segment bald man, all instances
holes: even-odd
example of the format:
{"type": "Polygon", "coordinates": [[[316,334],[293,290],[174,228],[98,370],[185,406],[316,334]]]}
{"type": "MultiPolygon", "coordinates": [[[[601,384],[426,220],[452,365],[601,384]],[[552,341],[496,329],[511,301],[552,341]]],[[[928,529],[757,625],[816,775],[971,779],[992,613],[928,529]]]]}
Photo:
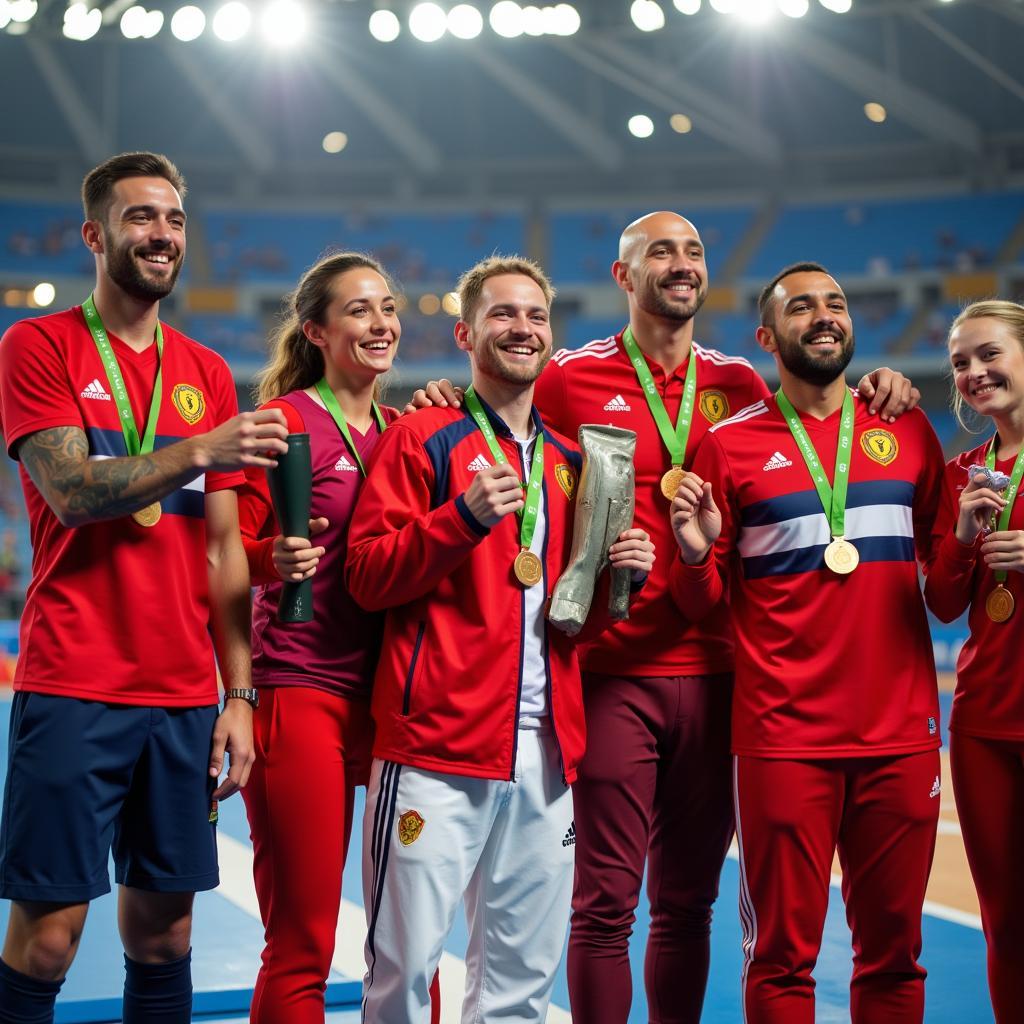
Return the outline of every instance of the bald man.
{"type": "MultiPolygon", "coordinates": [[[[646,861],[651,923],[644,968],[650,1024],[697,1024],[701,1015],[709,963],[711,914],[720,872],[733,832],[729,720],[732,688],[733,650],[726,603],[696,625],[684,617],[668,592],[669,567],[676,551],[669,514],[681,470],[687,467],[710,426],[767,396],[768,388],[749,363],[694,343],[694,319],[709,291],[704,249],[697,227],[678,214],[657,211],[634,222],[624,230],[611,274],[628,301],[629,323],[618,335],[557,353],[537,382],[534,401],[547,422],[571,437],[582,423],[610,423],[637,431],[635,526],[648,531],[660,555],[644,589],[634,598],[629,617],[580,649],[588,745],[574,786],[576,869],[568,965],[572,1017],[590,1024],[626,1024],[633,995],[628,946],[646,861]]],[[[860,383],[885,415],[898,415],[912,402],[909,381],[883,369],[860,383]]],[[[450,389],[427,388],[413,403],[457,401],[450,389]]]]}

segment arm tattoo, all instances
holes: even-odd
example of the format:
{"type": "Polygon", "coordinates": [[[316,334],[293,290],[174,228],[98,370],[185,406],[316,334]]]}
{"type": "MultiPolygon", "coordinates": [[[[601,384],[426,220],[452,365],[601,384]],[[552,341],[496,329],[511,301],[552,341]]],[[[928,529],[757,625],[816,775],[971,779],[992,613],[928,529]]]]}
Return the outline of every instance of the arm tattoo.
{"type": "Polygon", "coordinates": [[[20,443],[17,454],[33,482],[50,505],[62,518],[79,523],[122,516],[164,496],[172,489],[165,473],[160,473],[151,455],[145,455],[89,461],[87,437],[79,427],[56,427],[33,433],[20,443]]]}

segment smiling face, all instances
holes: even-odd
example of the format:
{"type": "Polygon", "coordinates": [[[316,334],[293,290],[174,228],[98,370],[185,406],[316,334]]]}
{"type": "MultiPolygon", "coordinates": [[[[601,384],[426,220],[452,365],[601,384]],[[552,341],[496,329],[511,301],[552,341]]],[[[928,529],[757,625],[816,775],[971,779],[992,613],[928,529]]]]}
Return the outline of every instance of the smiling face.
{"type": "Polygon", "coordinates": [[[766,351],[774,352],[784,368],[801,380],[817,386],[829,385],[842,374],[851,360],[854,349],[853,327],[845,296],[836,281],[827,273],[812,271],[792,273],[781,279],[773,289],[770,323],[757,330],[758,341],[766,351]]]}
{"type": "Polygon", "coordinates": [[[116,182],[112,189],[112,199],[104,221],[88,221],[83,229],[88,246],[101,258],[102,268],[111,281],[132,298],[156,302],[172,292],[185,256],[185,215],[179,194],[169,181],[160,177],[129,177],[116,182]]]}
{"type": "Polygon", "coordinates": [[[704,303],[708,288],[708,276],[704,248],[696,228],[688,220],[672,213],[662,212],[648,215],[630,225],[623,234],[620,244],[620,258],[612,267],[618,285],[630,295],[630,302],[648,314],[678,323],[686,322],[694,317],[704,303]]]}
{"type": "Polygon", "coordinates": [[[978,414],[995,417],[1017,409],[1024,400],[1024,347],[1009,324],[993,316],[963,320],[950,334],[949,349],[954,385],[959,395],[978,414]]]}
{"type": "Polygon", "coordinates": [[[532,384],[552,356],[552,336],[548,305],[542,287],[532,278],[524,274],[502,273],[485,279],[470,321],[461,320],[456,324],[455,335],[458,346],[469,353],[475,372],[505,384],[532,384]]]}
{"type": "Polygon", "coordinates": [[[329,385],[334,374],[354,383],[374,378],[390,369],[396,352],[401,333],[396,303],[387,282],[381,274],[369,267],[358,267],[339,274],[330,283],[331,298],[321,324],[309,319],[302,326],[310,342],[323,350],[329,385]]]}

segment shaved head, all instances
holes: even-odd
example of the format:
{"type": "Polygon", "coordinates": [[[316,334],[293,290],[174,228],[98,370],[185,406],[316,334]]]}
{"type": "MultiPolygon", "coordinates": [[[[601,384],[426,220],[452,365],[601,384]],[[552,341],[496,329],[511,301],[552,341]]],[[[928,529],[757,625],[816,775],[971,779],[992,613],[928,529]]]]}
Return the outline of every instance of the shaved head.
{"type": "Polygon", "coordinates": [[[669,211],[658,211],[643,216],[634,221],[624,229],[619,242],[619,260],[626,263],[631,263],[638,253],[642,253],[648,242],[663,236],[670,237],[688,236],[700,243],[700,237],[696,227],[684,217],[669,211]]]}

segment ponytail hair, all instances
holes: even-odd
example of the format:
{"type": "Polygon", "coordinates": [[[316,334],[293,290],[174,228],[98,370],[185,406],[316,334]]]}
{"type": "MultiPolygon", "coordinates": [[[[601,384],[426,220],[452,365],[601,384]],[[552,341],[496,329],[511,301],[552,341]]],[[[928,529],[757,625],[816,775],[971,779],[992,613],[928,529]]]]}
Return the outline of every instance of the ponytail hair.
{"type": "MultiPolygon", "coordinates": [[[[324,325],[328,307],[333,299],[333,283],[336,277],[354,269],[367,268],[379,273],[393,290],[392,282],[378,261],[361,252],[340,252],[323,257],[303,274],[295,291],[286,297],[281,321],[270,337],[268,363],[256,374],[254,391],[257,404],[262,405],[292,391],[311,387],[324,376],[325,369],[323,352],[306,337],[302,324],[309,321],[324,325]]],[[[375,385],[375,399],[379,389],[375,385]]]]}

